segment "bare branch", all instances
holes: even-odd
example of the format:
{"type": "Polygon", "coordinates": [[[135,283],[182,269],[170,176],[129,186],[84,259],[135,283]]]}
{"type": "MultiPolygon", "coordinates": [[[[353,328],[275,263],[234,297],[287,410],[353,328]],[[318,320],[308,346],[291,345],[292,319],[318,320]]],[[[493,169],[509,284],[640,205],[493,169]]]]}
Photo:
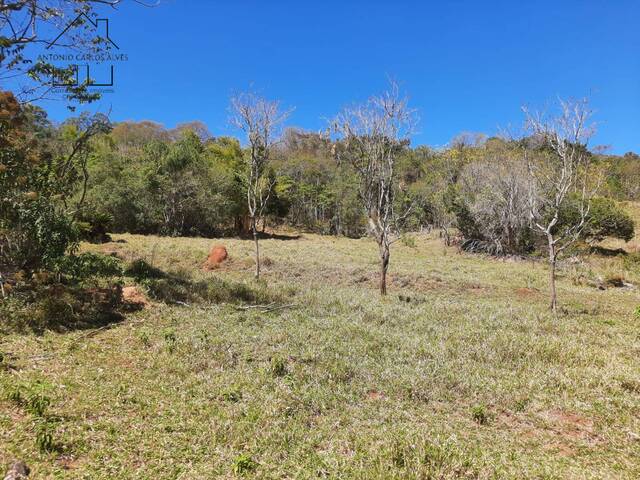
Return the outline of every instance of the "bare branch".
{"type": "Polygon", "coordinates": [[[396,189],[396,163],[399,156],[410,143],[410,138],[417,123],[416,111],[408,107],[408,99],[400,94],[398,84],[392,81],[388,90],[380,95],[371,97],[366,103],[347,108],[337,115],[330,125],[337,141],[333,151],[338,162],[346,161],[354,168],[360,180],[359,194],[367,216],[369,229],[379,246],[381,262],[381,278],[380,289],[382,294],[386,294],[386,273],[390,255],[389,247],[398,231],[400,217],[396,215],[394,208],[396,189]]]}

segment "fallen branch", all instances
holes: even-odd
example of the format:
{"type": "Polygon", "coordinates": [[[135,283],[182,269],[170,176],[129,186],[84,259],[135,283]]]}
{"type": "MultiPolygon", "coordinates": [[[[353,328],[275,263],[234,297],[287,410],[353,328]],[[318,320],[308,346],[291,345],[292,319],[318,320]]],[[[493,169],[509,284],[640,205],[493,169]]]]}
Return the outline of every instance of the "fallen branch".
{"type": "Polygon", "coordinates": [[[277,302],[272,302],[272,303],[265,305],[256,305],[236,306],[236,310],[240,310],[261,309],[273,307],[276,303],[277,302]]]}
{"type": "Polygon", "coordinates": [[[285,305],[277,306],[269,309],[263,310],[262,309],[262,313],[270,312],[283,309],[296,307],[298,305],[296,304],[287,304],[285,305]]]}
{"type": "Polygon", "coordinates": [[[253,309],[260,311],[261,313],[265,313],[293,307],[298,306],[295,303],[282,305],[278,305],[274,302],[266,305],[256,305],[240,306],[236,306],[236,310],[242,310],[247,311],[253,309]]]}

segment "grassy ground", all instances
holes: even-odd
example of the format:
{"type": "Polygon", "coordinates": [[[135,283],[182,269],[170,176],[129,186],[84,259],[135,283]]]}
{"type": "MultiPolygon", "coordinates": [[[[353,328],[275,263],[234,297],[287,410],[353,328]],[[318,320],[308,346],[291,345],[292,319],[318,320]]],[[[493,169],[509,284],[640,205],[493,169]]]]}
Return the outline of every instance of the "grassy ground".
{"type": "MultiPolygon", "coordinates": [[[[559,283],[559,297],[564,310],[558,319],[547,313],[546,267],[534,261],[503,261],[458,253],[434,238],[415,237],[415,247],[398,242],[392,249],[390,295],[381,299],[376,292],[376,248],[370,240],[339,239],[305,234],[297,240],[263,240],[262,247],[266,263],[261,297],[275,301],[269,309],[185,301],[186,306],[158,301],[107,329],[7,336],[1,340],[5,369],[0,372],[0,466],[7,466],[13,458],[23,459],[33,468],[33,478],[141,479],[268,478],[630,478],[640,478],[640,336],[634,311],[640,303],[637,288],[612,288],[602,291],[590,285],[589,279],[613,274],[637,281],[618,258],[565,264],[559,283]]],[[[113,243],[85,248],[116,253],[127,261],[142,258],[164,272],[179,272],[179,278],[207,283],[216,278],[252,285],[251,241],[224,240],[232,259],[221,269],[208,274],[200,270],[212,240],[121,235],[113,243]]],[[[171,277],[166,281],[163,299],[171,294],[171,277]]]]}

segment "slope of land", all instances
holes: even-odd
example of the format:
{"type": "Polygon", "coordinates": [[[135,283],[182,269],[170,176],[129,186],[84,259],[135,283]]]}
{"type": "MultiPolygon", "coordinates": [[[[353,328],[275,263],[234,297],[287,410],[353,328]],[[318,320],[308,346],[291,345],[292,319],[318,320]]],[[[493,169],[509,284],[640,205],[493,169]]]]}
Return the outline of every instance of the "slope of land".
{"type": "Polygon", "coordinates": [[[252,297],[252,241],[223,239],[231,258],[213,273],[200,269],[213,240],[115,235],[117,242],[84,248],[118,255],[126,263],[141,258],[166,275],[162,285],[139,281],[157,300],[106,329],[6,336],[0,344],[7,367],[0,372],[0,465],[6,467],[15,457],[32,466],[33,478],[279,478],[640,478],[640,339],[635,311],[640,303],[637,287],[597,289],[594,285],[612,275],[637,284],[639,279],[617,257],[564,263],[558,292],[563,311],[557,319],[547,312],[546,266],[533,260],[501,260],[459,253],[436,238],[414,236],[415,246],[398,241],[392,248],[390,294],[384,299],[376,294],[377,264],[374,242],[303,234],[299,239],[263,239],[265,287],[252,297]],[[216,278],[228,281],[225,299],[241,296],[245,302],[201,303],[181,295],[177,304],[167,301],[197,283],[215,297],[216,278]],[[47,428],[41,427],[43,413],[27,398],[46,398],[47,428]],[[51,440],[53,453],[40,453],[36,443],[51,440]]]}

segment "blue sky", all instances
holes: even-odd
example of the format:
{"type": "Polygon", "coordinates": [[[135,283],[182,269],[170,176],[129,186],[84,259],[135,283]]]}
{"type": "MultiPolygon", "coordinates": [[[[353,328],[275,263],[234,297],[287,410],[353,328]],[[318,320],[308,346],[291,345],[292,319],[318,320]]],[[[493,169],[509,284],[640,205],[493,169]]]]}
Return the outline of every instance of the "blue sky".
{"type": "MultiPolygon", "coordinates": [[[[400,80],[422,118],[414,144],[444,145],[459,131],[495,133],[498,128],[521,124],[520,105],[542,106],[557,97],[590,95],[600,129],[593,143],[611,145],[613,152],[640,151],[640,2],[631,0],[599,1],[461,1],[301,0],[295,1],[273,0],[162,0],[159,7],[146,8],[130,1],[116,11],[104,10],[111,22],[111,36],[130,60],[116,67],[115,91],[88,109],[104,111],[111,108],[113,120],[155,120],[170,128],[183,121],[202,120],[214,135],[234,133],[227,123],[228,96],[249,86],[296,109],[288,124],[317,131],[343,106],[383,90],[388,75],[400,80]]],[[[54,119],[61,120],[68,114],[57,104],[46,105],[54,119]]]]}

